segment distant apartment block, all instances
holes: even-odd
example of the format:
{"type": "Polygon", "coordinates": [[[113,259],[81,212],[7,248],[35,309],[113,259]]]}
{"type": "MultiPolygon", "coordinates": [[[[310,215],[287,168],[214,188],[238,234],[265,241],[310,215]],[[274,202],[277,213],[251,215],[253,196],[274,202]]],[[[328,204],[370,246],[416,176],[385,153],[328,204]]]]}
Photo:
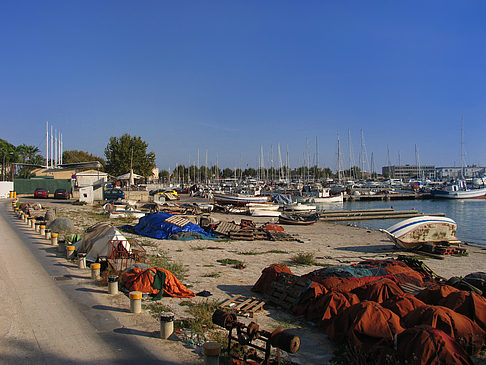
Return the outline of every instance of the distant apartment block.
{"type": "Polygon", "coordinates": [[[471,166],[467,166],[463,168],[461,167],[441,167],[437,168],[438,172],[438,178],[443,179],[454,179],[463,177],[466,178],[483,177],[486,173],[486,167],[477,166],[473,165],[471,166]]]}
{"type": "Polygon", "coordinates": [[[419,178],[444,180],[460,178],[464,175],[464,178],[468,178],[481,177],[486,175],[486,167],[477,166],[475,165],[464,167],[436,167],[432,165],[417,166],[415,165],[404,165],[402,166],[386,166],[382,167],[382,174],[392,178],[407,180],[411,178],[419,178]]]}

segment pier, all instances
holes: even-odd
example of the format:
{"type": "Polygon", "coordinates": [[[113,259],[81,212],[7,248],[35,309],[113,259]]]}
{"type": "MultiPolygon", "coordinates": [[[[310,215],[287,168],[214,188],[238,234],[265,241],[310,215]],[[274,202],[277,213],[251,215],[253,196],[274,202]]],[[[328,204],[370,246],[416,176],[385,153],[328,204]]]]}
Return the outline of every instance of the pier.
{"type": "Polygon", "coordinates": [[[349,195],[345,195],[344,198],[345,201],[376,201],[381,200],[385,201],[394,200],[404,200],[427,199],[431,199],[431,193],[424,193],[412,192],[410,193],[389,193],[371,194],[349,195]]]}
{"type": "Polygon", "coordinates": [[[319,219],[323,221],[340,221],[363,220],[372,220],[395,219],[405,219],[424,215],[445,216],[444,213],[427,214],[421,213],[416,210],[411,210],[397,211],[391,208],[384,209],[355,210],[327,211],[319,212],[319,219]]]}

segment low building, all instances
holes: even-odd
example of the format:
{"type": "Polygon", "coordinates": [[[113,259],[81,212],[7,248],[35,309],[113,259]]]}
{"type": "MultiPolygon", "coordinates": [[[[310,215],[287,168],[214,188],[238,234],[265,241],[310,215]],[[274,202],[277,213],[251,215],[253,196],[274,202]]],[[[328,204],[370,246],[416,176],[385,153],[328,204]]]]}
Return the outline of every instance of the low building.
{"type": "Polygon", "coordinates": [[[434,165],[425,165],[421,166],[413,165],[395,165],[391,166],[382,166],[382,174],[391,178],[397,179],[408,180],[411,178],[415,178],[422,179],[422,178],[429,179],[435,179],[437,174],[436,169],[434,165]]]}
{"type": "Polygon", "coordinates": [[[95,170],[89,170],[87,171],[79,172],[75,174],[76,183],[76,187],[80,188],[84,187],[93,186],[102,186],[107,183],[108,179],[108,173],[102,172],[95,170]]]}
{"type": "Polygon", "coordinates": [[[473,164],[472,166],[460,167],[438,167],[437,169],[439,178],[445,180],[464,178],[469,179],[469,178],[482,177],[486,175],[486,167],[477,166],[473,164]]]}

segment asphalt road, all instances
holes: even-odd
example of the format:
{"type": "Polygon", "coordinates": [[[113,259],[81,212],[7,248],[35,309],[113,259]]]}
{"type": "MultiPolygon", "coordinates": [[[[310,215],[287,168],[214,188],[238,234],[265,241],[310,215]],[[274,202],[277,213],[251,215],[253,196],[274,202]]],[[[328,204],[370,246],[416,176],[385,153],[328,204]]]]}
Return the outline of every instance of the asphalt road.
{"type": "Polygon", "coordinates": [[[89,270],[81,270],[61,257],[41,236],[15,217],[10,207],[12,200],[2,200],[0,206],[0,364],[123,364],[128,363],[161,364],[202,363],[197,356],[184,349],[179,341],[165,341],[157,338],[156,324],[147,313],[136,315],[128,312],[128,299],[121,294],[115,297],[106,294],[106,289],[95,285],[90,279],[89,270]]]}

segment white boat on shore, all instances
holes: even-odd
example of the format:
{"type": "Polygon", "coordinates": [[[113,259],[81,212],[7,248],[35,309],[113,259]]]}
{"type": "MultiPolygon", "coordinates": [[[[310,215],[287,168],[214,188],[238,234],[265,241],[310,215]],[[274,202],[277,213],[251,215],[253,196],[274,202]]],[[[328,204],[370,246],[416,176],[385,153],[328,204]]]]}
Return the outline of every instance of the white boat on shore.
{"type": "Polygon", "coordinates": [[[232,205],[245,205],[249,203],[268,203],[268,196],[255,195],[239,194],[234,194],[214,193],[213,196],[215,203],[225,205],[231,204],[232,205]]]}
{"type": "Polygon", "coordinates": [[[311,212],[316,210],[318,208],[314,205],[310,205],[301,203],[294,203],[290,204],[287,204],[283,206],[283,210],[285,211],[300,212],[311,212]]]}
{"type": "Polygon", "coordinates": [[[457,225],[455,221],[447,217],[429,216],[420,216],[404,220],[382,231],[389,235],[397,247],[404,249],[414,249],[426,243],[438,243],[442,242],[455,243],[461,242],[456,238],[457,225]]]}

